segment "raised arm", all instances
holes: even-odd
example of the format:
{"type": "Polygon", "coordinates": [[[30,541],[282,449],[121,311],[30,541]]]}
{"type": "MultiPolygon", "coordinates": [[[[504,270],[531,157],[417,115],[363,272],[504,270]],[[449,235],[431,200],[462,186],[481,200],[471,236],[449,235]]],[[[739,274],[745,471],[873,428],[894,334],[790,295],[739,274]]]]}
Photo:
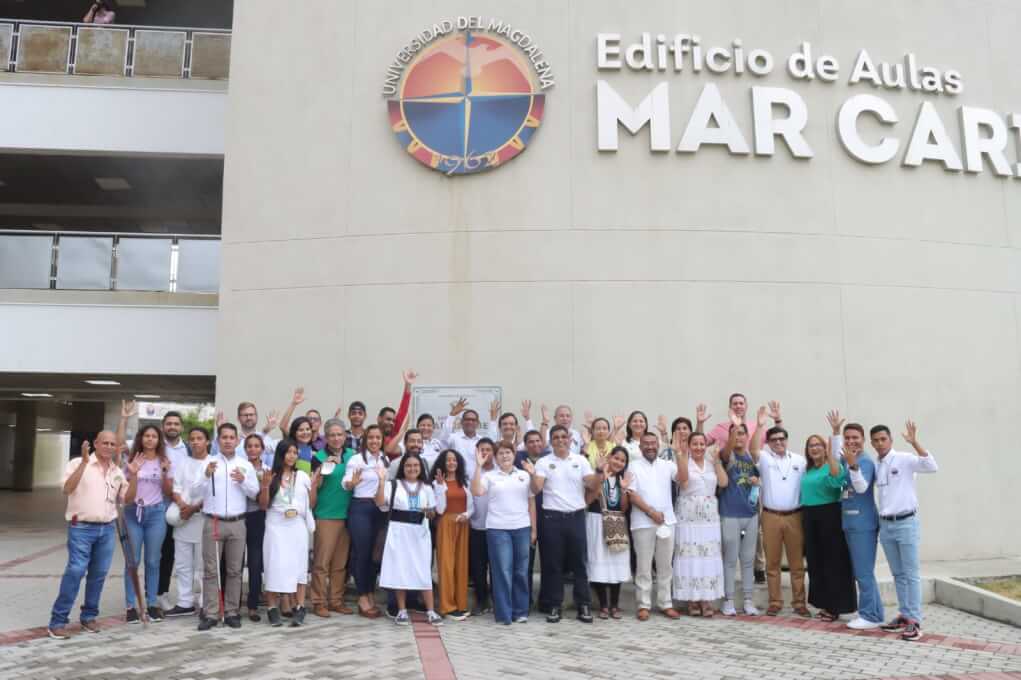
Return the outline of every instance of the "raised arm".
{"type": "Polygon", "coordinates": [[[133,416],[137,414],[137,406],[135,401],[131,400],[122,400],[122,407],[119,421],[116,430],[117,452],[121,454],[127,451],[126,429],[128,420],[133,416]]]}
{"type": "Polygon", "coordinates": [[[736,445],[737,431],[737,427],[742,424],[741,419],[731,411],[730,416],[731,423],[735,426],[729,429],[728,437],[726,442],[720,450],[720,457],[725,465],[729,463],[731,453],[736,445]]]}
{"type": "Polygon", "coordinates": [[[268,436],[278,424],[279,420],[279,414],[275,409],[271,409],[266,417],[266,421],[262,429],[262,433],[268,436]]]}
{"type": "Polygon", "coordinates": [[[721,461],[717,456],[713,460],[714,467],[717,478],[717,484],[719,488],[726,488],[729,484],[729,477],[721,461]]]}
{"type": "Polygon", "coordinates": [[[611,434],[611,438],[615,443],[619,444],[623,443],[626,431],[625,430],[626,420],[624,416],[613,416],[613,430],[611,434]]]}
{"type": "Polygon", "coordinates": [[[696,423],[695,432],[704,432],[705,423],[710,419],[711,415],[708,410],[708,406],[704,403],[699,403],[696,407],[696,415],[695,419],[696,423]]]}
{"type": "Polygon", "coordinates": [[[71,495],[77,488],[86,467],[89,461],[89,444],[88,440],[84,440],[82,444],[80,461],[75,468],[65,480],[62,487],[62,492],[66,495],[71,495]]]}
{"type": "Polygon", "coordinates": [[[539,431],[543,441],[548,443],[548,435],[550,423],[549,418],[549,413],[547,405],[543,403],[540,407],[541,419],[540,427],[539,431]]]}
{"type": "Polygon", "coordinates": [[[289,437],[289,427],[295,408],[305,401],[304,387],[299,386],[294,390],[291,401],[281,417],[279,423],[279,430],[283,438],[289,437]]]}
{"type": "Polygon", "coordinates": [[[907,442],[915,451],[918,457],[914,462],[914,471],[924,473],[932,473],[937,471],[938,467],[933,457],[929,452],[919,441],[917,437],[917,426],[913,421],[908,420],[905,427],[905,431],[902,435],[907,442]]]}
{"type": "Polygon", "coordinates": [[[757,412],[756,423],[757,427],[755,436],[750,438],[749,445],[749,452],[754,463],[758,464],[761,447],[764,441],[765,425],[767,421],[767,406],[761,406],[757,412]]]}
{"type": "MultiPolygon", "coordinates": [[[[404,382],[402,396],[395,417],[394,432],[403,436],[403,432],[407,429],[409,408],[413,384],[419,375],[411,369],[402,373],[404,382]]],[[[399,441],[399,437],[395,434],[390,437],[391,440],[396,439],[399,441]]]]}
{"type": "Polygon", "coordinates": [[[476,466],[473,473],[473,477],[471,481],[471,491],[473,496],[483,496],[486,492],[481,480],[482,470],[489,460],[491,454],[481,452],[477,448],[476,453],[476,466]]]}
{"type": "Polygon", "coordinates": [[[687,450],[678,450],[675,448],[677,471],[675,479],[680,487],[685,488],[689,480],[689,454],[687,450]]]}
{"type": "Polygon", "coordinates": [[[273,475],[271,472],[265,472],[261,481],[258,497],[258,503],[261,510],[268,510],[270,503],[269,490],[273,475]]]}

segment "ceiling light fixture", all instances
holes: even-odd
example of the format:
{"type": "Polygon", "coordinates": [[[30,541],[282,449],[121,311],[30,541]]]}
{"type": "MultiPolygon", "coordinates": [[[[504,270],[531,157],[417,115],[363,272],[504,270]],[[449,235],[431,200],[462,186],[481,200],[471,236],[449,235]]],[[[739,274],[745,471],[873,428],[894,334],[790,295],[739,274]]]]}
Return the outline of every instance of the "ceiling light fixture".
{"type": "Polygon", "coordinates": [[[86,383],[95,386],[118,386],[122,383],[113,380],[93,379],[83,381],[86,383]]]}
{"type": "Polygon", "coordinates": [[[140,399],[159,399],[161,395],[149,394],[135,394],[134,397],[140,399]]]}
{"type": "Polygon", "coordinates": [[[22,392],[21,395],[25,397],[52,398],[53,395],[48,393],[40,393],[22,392]]]}
{"type": "Polygon", "coordinates": [[[51,431],[51,428],[37,428],[36,431],[39,432],[47,432],[51,431]]]}

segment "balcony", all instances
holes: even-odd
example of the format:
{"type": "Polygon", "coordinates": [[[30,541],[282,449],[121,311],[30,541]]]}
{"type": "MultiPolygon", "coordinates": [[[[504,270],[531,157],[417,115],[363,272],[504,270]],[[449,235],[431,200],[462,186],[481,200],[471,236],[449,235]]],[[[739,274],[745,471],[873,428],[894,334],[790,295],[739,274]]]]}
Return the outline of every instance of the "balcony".
{"type": "Polygon", "coordinates": [[[187,79],[227,80],[229,73],[231,32],[220,29],[118,25],[104,26],[81,23],[0,19],[0,71],[19,73],[187,79]]]}

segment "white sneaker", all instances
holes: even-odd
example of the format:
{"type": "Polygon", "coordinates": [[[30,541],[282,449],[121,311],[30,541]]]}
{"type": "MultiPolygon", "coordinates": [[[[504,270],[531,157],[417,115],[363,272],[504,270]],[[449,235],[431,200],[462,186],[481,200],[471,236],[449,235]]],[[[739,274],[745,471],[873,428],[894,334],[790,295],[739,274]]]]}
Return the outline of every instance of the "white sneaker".
{"type": "Polygon", "coordinates": [[[410,625],[410,618],[406,610],[400,610],[397,615],[394,619],[395,624],[400,625],[410,625]]]}
{"type": "Polygon", "coordinates": [[[729,616],[736,616],[737,613],[734,604],[732,600],[725,600],[722,605],[720,611],[722,615],[729,616]]]}
{"type": "Polygon", "coordinates": [[[434,611],[430,610],[427,613],[427,617],[428,623],[434,626],[443,626],[443,618],[434,611]]]}
{"type": "Polygon", "coordinates": [[[516,623],[527,623],[528,621],[528,617],[526,616],[519,616],[513,621],[516,623]]]}
{"type": "Polygon", "coordinates": [[[849,629],[860,630],[868,630],[880,628],[882,624],[878,622],[871,622],[864,619],[857,615],[855,618],[846,624],[849,629]]]}
{"type": "Polygon", "coordinates": [[[762,612],[755,607],[754,603],[750,600],[745,600],[743,607],[745,614],[749,616],[758,616],[762,612]]]}

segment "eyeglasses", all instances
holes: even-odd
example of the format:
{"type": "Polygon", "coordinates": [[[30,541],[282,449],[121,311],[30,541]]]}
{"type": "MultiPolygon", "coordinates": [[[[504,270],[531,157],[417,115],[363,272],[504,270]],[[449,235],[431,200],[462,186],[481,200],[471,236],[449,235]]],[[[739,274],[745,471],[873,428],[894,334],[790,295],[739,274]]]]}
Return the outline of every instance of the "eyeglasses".
{"type": "Polygon", "coordinates": [[[776,436],[768,439],[768,442],[772,443],[776,443],[783,442],[787,441],[787,437],[781,436],[776,436]]]}

